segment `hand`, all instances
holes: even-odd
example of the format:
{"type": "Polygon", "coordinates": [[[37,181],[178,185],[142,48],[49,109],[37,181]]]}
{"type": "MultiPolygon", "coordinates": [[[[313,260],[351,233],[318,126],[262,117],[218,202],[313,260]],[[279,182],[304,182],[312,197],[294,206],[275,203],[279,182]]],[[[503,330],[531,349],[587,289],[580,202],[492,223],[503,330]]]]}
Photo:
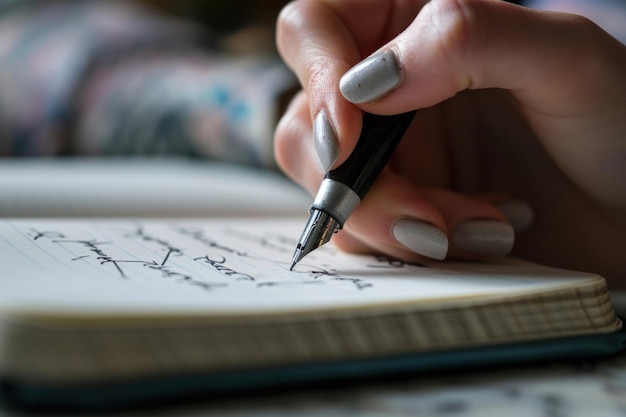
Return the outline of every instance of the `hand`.
{"type": "Polygon", "coordinates": [[[390,114],[421,109],[383,174],[334,240],[341,249],[359,252],[381,252],[410,261],[418,261],[422,256],[463,258],[507,254],[514,241],[513,225],[529,225],[532,207],[533,225],[516,235],[512,254],[557,266],[594,271],[616,280],[626,271],[626,97],[626,47],[585,18],[567,14],[536,11],[497,0],[370,1],[299,0],[288,5],[279,16],[276,39],[283,58],[298,76],[303,89],[294,99],[277,127],[275,139],[277,163],[286,173],[314,194],[326,170],[340,165],[352,151],[360,133],[362,112],[390,114]]]}

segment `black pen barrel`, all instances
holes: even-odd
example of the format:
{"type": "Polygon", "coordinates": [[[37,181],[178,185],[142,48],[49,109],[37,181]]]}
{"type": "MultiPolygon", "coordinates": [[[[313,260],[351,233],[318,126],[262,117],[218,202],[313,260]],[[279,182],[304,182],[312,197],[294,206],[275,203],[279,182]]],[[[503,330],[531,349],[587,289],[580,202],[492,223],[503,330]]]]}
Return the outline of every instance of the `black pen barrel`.
{"type": "Polygon", "coordinates": [[[381,171],[387,163],[391,155],[399,143],[417,111],[411,111],[403,114],[384,116],[364,113],[361,134],[355,148],[349,157],[342,165],[326,174],[325,178],[338,181],[348,186],[362,199],[371,187],[381,171]]]}

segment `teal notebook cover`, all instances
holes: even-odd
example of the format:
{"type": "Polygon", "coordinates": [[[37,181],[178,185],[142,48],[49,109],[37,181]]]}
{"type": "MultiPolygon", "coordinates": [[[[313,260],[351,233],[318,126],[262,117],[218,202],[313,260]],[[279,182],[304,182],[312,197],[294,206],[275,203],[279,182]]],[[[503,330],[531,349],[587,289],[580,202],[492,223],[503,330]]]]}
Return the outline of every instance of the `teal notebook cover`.
{"type": "Polygon", "coordinates": [[[360,381],[366,378],[387,377],[392,375],[418,377],[437,372],[460,372],[500,366],[514,366],[529,363],[594,360],[614,355],[626,350],[626,329],[615,333],[591,335],[457,350],[441,351],[402,356],[350,361],[311,363],[282,367],[255,369],[223,373],[187,375],[177,375],[76,386],[55,386],[31,385],[9,380],[0,380],[0,392],[6,405],[23,409],[53,409],[86,411],[93,410],[109,410],[202,396],[205,400],[231,394],[299,387],[304,388],[313,384],[360,381]]]}

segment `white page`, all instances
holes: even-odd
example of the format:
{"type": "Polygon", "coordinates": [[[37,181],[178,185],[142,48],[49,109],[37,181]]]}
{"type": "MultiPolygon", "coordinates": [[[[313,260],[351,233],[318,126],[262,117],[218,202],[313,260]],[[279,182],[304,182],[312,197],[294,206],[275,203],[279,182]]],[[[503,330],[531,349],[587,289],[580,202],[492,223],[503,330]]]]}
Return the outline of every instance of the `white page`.
{"type": "Polygon", "coordinates": [[[291,256],[306,219],[251,219],[234,218],[206,220],[8,220],[0,222],[0,263],[2,270],[0,281],[0,309],[46,314],[80,310],[80,315],[98,314],[207,313],[266,312],[315,308],[355,307],[375,303],[399,303],[416,299],[425,305],[434,300],[561,287],[568,276],[572,280],[591,280],[596,276],[524,264],[489,265],[470,263],[437,263],[430,266],[412,265],[382,257],[350,255],[333,249],[332,242],[306,256],[293,271],[289,271],[291,256]]]}
{"type": "Polygon", "coordinates": [[[135,158],[117,159],[111,158],[21,159],[0,159],[0,216],[7,217],[131,217],[236,216],[261,216],[305,215],[313,198],[277,172],[208,161],[195,161],[179,158],[135,158]]]}

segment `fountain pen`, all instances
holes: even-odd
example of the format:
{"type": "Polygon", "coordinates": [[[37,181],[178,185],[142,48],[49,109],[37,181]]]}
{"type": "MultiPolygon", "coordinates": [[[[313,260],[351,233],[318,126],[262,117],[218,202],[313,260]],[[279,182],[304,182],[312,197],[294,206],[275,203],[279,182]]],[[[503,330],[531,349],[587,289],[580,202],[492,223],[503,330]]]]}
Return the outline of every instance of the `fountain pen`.
{"type": "Polygon", "coordinates": [[[344,223],[365,196],[391,156],[411,122],[416,110],[401,114],[388,116],[375,115],[368,113],[364,113],[361,133],[354,150],[345,162],[337,168],[327,173],[310,208],[310,216],[297,245],[292,260],[291,269],[308,254],[329,241],[334,233],[342,228],[344,223]]]}

